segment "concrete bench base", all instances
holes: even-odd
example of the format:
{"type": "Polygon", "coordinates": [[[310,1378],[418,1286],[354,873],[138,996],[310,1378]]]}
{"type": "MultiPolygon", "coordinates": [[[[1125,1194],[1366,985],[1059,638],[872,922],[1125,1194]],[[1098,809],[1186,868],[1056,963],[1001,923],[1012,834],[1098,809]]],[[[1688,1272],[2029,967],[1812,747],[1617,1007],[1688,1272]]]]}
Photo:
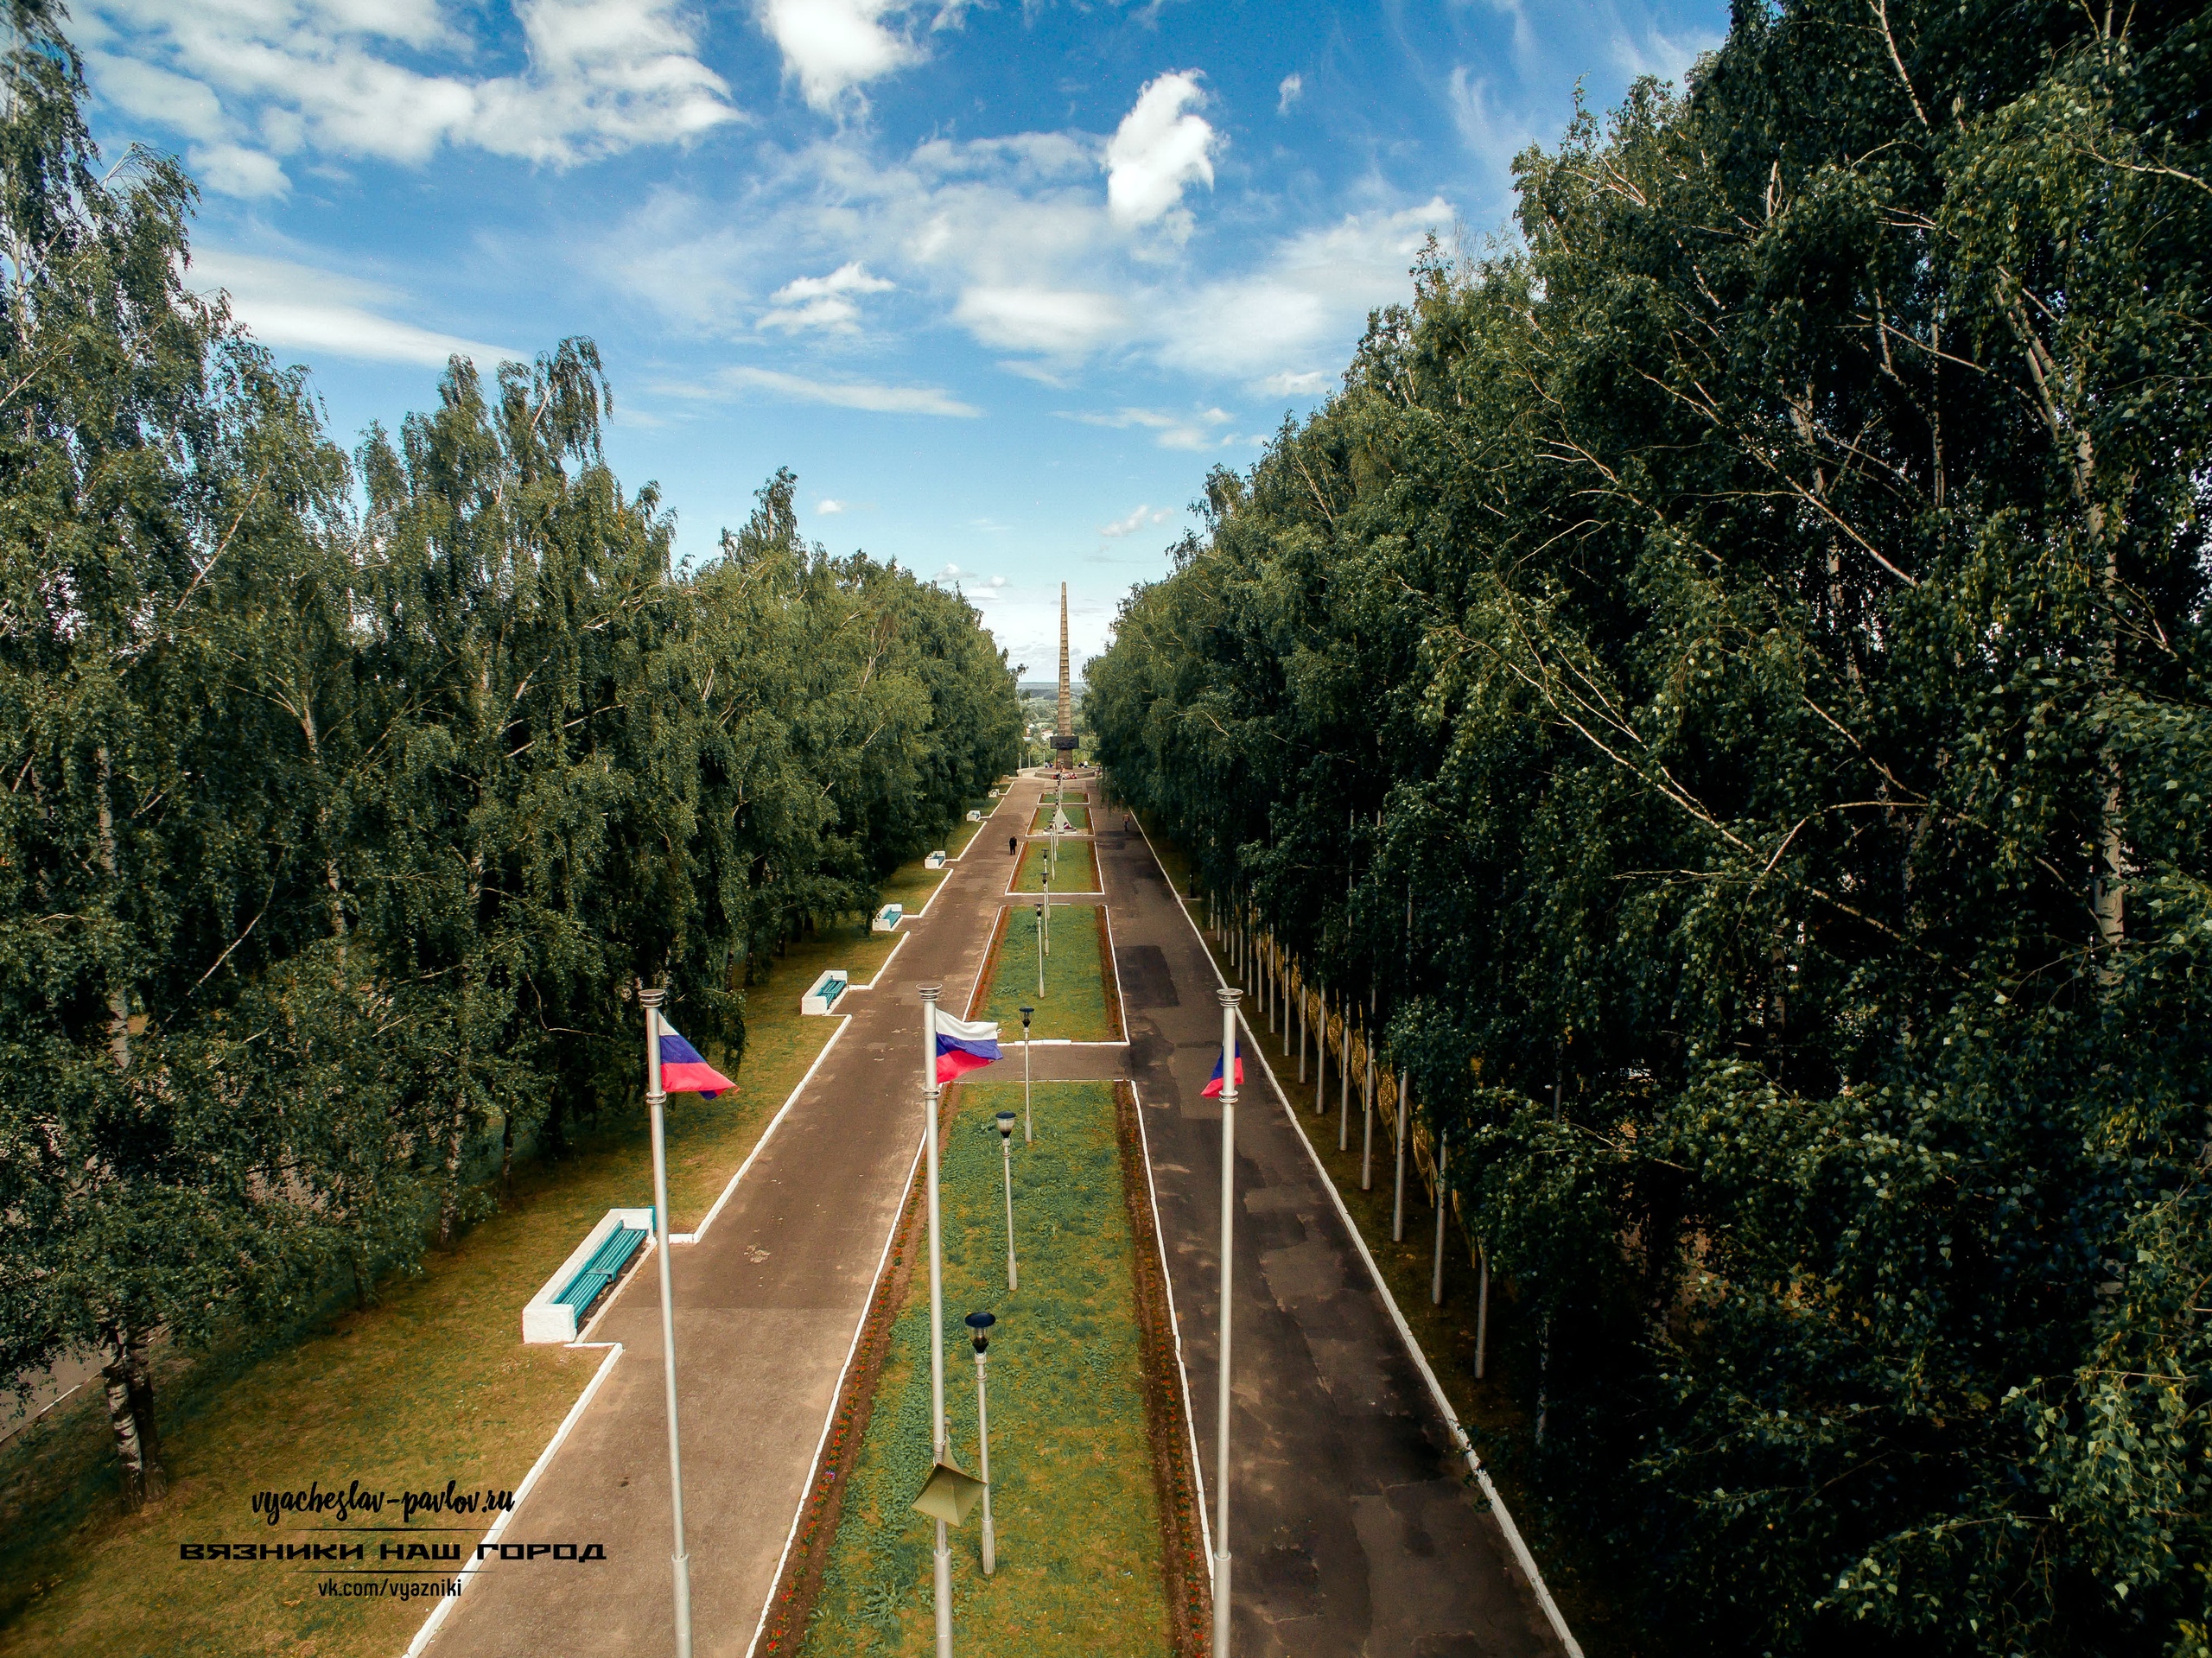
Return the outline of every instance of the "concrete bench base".
{"type": "Polygon", "coordinates": [[[526,1305],[523,1312],[523,1339],[526,1345],[570,1343],[577,1338],[576,1310],[555,1299],[596,1253],[601,1244],[619,1227],[626,1226],[645,1230],[649,1235],[639,1253],[654,1248],[652,1209],[611,1209],[526,1305]]]}

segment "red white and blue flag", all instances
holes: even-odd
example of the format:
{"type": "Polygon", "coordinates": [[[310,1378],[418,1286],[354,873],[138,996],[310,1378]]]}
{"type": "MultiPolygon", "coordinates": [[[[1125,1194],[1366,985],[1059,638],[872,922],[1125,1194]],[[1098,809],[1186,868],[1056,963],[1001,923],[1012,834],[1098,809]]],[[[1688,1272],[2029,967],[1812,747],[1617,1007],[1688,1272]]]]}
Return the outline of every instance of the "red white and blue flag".
{"type": "Polygon", "coordinates": [[[710,1100],[721,1091],[733,1088],[735,1084],[710,1065],[689,1042],[663,1022],[660,1044],[662,1087],[665,1092],[696,1092],[710,1100]]]}
{"type": "Polygon", "coordinates": [[[998,1025],[995,1022],[969,1021],[953,1019],[940,1012],[935,1017],[938,1082],[949,1083],[968,1071],[981,1068],[1001,1058],[998,1025]]]}
{"type": "MultiPolygon", "coordinates": [[[[1218,1098],[1224,1091],[1224,1068],[1223,1057],[1218,1056],[1208,1083],[1202,1090],[1202,1098],[1218,1098]]],[[[1241,1051],[1236,1058],[1236,1083],[1240,1090],[1244,1084],[1244,1065],[1241,1051]]]]}

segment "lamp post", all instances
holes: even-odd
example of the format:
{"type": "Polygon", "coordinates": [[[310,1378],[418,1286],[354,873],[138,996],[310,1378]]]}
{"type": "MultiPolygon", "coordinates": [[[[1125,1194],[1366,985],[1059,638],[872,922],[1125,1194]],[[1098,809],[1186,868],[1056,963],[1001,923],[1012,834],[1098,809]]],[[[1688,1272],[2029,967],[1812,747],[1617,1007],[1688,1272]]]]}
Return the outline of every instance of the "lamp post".
{"type": "MultiPolygon", "coordinates": [[[[1010,1146],[1014,1118],[1012,1111],[1001,1111],[995,1115],[995,1122],[1001,1137],[1007,1261],[1007,1286],[1010,1293],[1019,1289],[1014,1228],[1014,1210],[1011,1193],[1010,1146]]],[[[981,1476],[988,1481],[988,1472],[981,1476]]]]}
{"type": "Polygon", "coordinates": [[[995,1532],[990,1500],[986,1375],[988,1331],[995,1323],[995,1315],[987,1310],[969,1313],[964,1321],[970,1330],[976,1363],[978,1394],[979,1478],[982,1483],[982,1569],[986,1577],[995,1572],[995,1532]]]}
{"type": "Polygon", "coordinates": [[[1235,1128],[1237,1066],[1236,1016],[1243,991],[1224,986],[1217,992],[1223,1012],[1223,1044],[1221,1239],[1217,1424],[1217,1518],[1215,1528],[1214,1627],[1211,1658],[1228,1658],[1230,1627],[1230,1519],[1231,1364],[1235,1128]]]}
{"type": "MultiPolygon", "coordinates": [[[[931,1322],[931,1389],[933,1461],[943,1464],[947,1458],[944,1401],[943,1305],[939,1190],[938,1109],[940,1091],[937,1071],[936,1012],[942,985],[930,982],[918,987],[921,1001],[925,1115],[925,1147],[931,1322]]],[[[936,1521],[934,1559],[935,1636],[938,1658],[952,1658],[951,1590],[950,1555],[945,1521],[936,1521]]]]}
{"type": "Polygon", "coordinates": [[[1049,864],[1043,878],[1040,912],[1042,918],[1043,955],[1050,956],[1050,924],[1049,917],[1052,872],[1049,864]]]}
{"type": "Polygon", "coordinates": [[[659,1264],[660,1315],[664,1344],[667,1427],[671,1482],[672,1560],[676,1658],[690,1658],[692,1646],[687,1549],[685,1544],[668,1217],[664,1125],[666,1100],[661,1066],[659,1008],[665,997],[664,988],[640,988],[646,1035],[647,1093],[654,1170],[654,1216],[659,1264]]]}
{"type": "Polygon", "coordinates": [[[1032,1108],[1031,1047],[1031,1026],[1034,1008],[1025,1004],[1020,1009],[1022,1020],[1025,1099],[1024,1115],[1025,1125],[1025,1145],[1033,1142],[1033,1118],[1032,1108]]]}
{"type": "MultiPolygon", "coordinates": [[[[1045,959],[1046,952],[1046,905],[1040,901],[1034,907],[1036,954],[1038,971],[1038,997],[1041,1002],[1046,994],[1045,959]]],[[[1028,1039],[1025,1032],[1025,1043],[1028,1039]]]]}

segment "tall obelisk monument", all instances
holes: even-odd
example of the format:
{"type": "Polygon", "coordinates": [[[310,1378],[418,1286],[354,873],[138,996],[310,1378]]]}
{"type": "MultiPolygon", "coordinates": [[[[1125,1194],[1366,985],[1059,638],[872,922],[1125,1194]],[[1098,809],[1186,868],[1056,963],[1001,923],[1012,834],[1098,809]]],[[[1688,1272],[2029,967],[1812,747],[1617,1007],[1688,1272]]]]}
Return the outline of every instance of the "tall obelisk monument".
{"type": "Polygon", "coordinates": [[[1077,745],[1073,732],[1071,689],[1069,633],[1066,584],[1063,581],[1060,597],[1059,662],[1056,734],[1052,744],[1057,762],[1066,763],[1077,745]]]}

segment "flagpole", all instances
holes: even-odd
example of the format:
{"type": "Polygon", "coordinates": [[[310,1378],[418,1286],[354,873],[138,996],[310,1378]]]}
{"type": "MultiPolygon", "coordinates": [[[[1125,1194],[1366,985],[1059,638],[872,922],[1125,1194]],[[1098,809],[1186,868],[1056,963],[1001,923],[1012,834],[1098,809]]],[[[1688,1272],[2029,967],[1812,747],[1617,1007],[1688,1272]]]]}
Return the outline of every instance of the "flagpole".
{"type": "Polygon", "coordinates": [[[663,1087],[659,1009],[666,994],[663,988],[641,988],[646,1032],[647,1094],[653,1156],[655,1223],[659,1267],[660,1310],[664,1350],[674,1551],[672,1555],[676,1658],[691,1658],[692,1642],[688,1558],[685,1544],[673,1319],[664,1131],[666,1095],[663,1087]]]}
{"type": "MultiPolygon", "coordinates": [[[[919,985],[922,1012],[930,1301],[931,1308],[930,1344],[933,1461],[947,1461],[944,1394],[944,1328],[939,1193],[939,1102],[936,1016],[941,984],[919,985]]],[[[951,1588],[949,1545],[945,1521],[936,1521],[934,1561],[935,1633],[937,1658],[952,1658],[951,1588]]]]}
{"type": "Polygon", "coordinates": [[[1217,1429],[1217,1521],[1215,1528],[1214,1629],[1211,1658],[1229,1658],[1230,1628],[1230,1480],[1231,1361],[1235,1128],[1238,1060],[1236,1022],[1242,990],[1224,987],[1217,990],[1223,1011],[1222,1188],[1217,1429]]]}

